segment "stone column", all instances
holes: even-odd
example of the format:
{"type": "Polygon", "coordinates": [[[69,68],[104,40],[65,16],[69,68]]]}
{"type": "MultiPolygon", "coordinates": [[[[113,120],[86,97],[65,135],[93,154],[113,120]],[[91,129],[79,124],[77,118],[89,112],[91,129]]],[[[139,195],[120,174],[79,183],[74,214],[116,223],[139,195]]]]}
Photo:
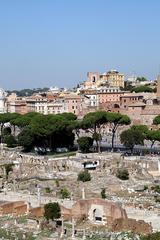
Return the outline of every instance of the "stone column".
{"type": "Polygon", "coordinates": [[[4,193],[6,196],[7,192],[7,182],[4,182],[4,193]]]}
{"type": "Polygon", "coordinates": [[[86,239],[85,228],[83,231],[83,238],[81,239],[85,240],[86,239]]]}
{"type": "Polygon", "coordinates": [[[160,159],[158,159],[158,170],[160,173],[160,159]]]}
{"type": "Polygon", "coordinates": [[[61,233],[60,237],[62,238],[64,234],[64,219],[62,214],[62,222],[61,233]]]}
{"type": "Polygon", "coordinates": [[[72,239],[74,240],[75,238],[75,222],[73,217],[72,219],[72,239]]]}
{"type": "Polygon", "coordinates": [[[85,190],[83,186],[82,191],[82,199],[85,199],[85,190]]]}
{"type": "Polygon", "coordinates": [[[38,206],[40,206],[41,202],[41,198],[40,189],[38,186],[37,190],[37,194],[38,206]]]}
{"type": "Polygon", "coordinates": [[[13,181],[13,191],[16,192],[16,182],[14,178],[13,181]]]}

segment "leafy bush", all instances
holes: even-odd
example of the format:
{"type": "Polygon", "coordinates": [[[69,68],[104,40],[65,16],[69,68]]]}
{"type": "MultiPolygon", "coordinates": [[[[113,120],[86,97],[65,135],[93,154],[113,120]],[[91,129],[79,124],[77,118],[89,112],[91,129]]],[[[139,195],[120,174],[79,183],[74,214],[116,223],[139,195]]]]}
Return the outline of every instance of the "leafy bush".
{"type": "Polygon", "coordinates": [[[85,153],[89,152],[90,149],[93,145],[93,139],[90,137],[82,137],[77,140],[79,147],[81,151],[81,152],[85,153]]]}
{"type": "Polygon", "coordinates": [[[69,198],[70,198],[70,193],[67,188],[63,188],[63,190],[62,188],[60,192],[62,199],[69,198]]]}
{"type": "Polygon", "coordinates": [[[127,169],[123,168],[124,169],[118,169],[116,175],[119,179],[124,180],[128,180],[129,178],[129,173],[127,169]]]}
{"type": "Polygon", "coordinates": [[[101,194],[102,199],[106,199],[107,195],[106,197],[106,193],[105,189],[102,189],[101,194]]]}
{"type": "Polygon", "coordinates": [[[46,193],[51,193],[51,189],[48,187],[45,188],[46,193]]]}
{"type": "Polygon", "coordinates": [[[48,220],[52,220],[57,219],[61,217],[61,211],[59,203],[55,202],[53,203],[49,203],[44,205],[44,217],[48,220]]]}
{"type": "Polygon", "coordinates": [[[154,186],[152,186],[151,189],[152,190],[157,193],[160,193],[160,186],[158,185],[154,186]]]}
{"type": "Polygon", "coordinates": [[[9,171],[10,172],[14,171],[13,170],[13,168],[14,164],[12,163],[8,163],[10,164],[6,164],[4,165],[6,173],[6,177],[8,178],[9,171]]]}
{"type": "Polygon", "coordinates": [[[84,182],[89,181],[91,180],[91,176],[89,172],[86,170],[82,171],[78,174],[78,176],[77,180],[80,181],[84,182]]]}
{"type": "Polygon", "coordinates": [[[139,239],[142,240],[160,240],[160,232],[156,232],[158,233],[154,233],[147,236],[143,236],[139,239]]]}
{"type": "Polygon", "coordinates": [[[55,181],[56,187],[59,187],[60,185],[59,180],[57,178],[55,181]]]}

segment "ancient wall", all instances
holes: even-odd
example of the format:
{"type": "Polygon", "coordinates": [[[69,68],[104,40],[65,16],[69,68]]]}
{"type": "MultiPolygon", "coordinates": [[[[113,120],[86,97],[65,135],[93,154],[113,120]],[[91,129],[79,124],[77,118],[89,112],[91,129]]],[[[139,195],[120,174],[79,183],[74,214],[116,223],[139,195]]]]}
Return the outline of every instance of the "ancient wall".
{"type": "Polygon", "coordinates": [[[7,203],[9,202],[0,205],[0,213],[1,217],[2,215],[11,214],[18,215],[22,215],[26,214],[27,210],[27,203],[26,203],[23,201],[18,201],[14,202],[11,202],[7,203]]]}
{"type": "Polygon", "coordinates": [[[142,220],[137,221],[134,219],[117,219],[113,222],[112,227],[112,231],[114,232],[118,232],[123,230],[124,231],[132,231],[133,233],[140,234],[148,234],[152,233],[152,227],[151,225],[147,223],[142,220]]]}

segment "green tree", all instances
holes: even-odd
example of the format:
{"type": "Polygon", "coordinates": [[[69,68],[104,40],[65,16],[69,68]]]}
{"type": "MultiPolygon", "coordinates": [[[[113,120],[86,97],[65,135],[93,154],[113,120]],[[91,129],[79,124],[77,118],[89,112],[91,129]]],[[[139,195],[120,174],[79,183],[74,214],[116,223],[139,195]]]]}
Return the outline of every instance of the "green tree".
{"type": "Polygon", "coordinates": [[[4,141],[7,145],[7,147],[11,148],[16,146],[17,142],[14,136],[10,134],[4,136],[4,141]]]}
{"type": "Polygon", "coordinates": [[[62,188],[60,192],[62,199],[69,198],[70,198],[70,194],[69,190],[65,187],[63,189],[62,188]]]}
{"type": "Polygon", "coordinates": [[[103,111],[95,111],[97,112],[92,112],[85,115],[82,122],[82,127],[83,129],[87,129],[91,132],[93,137],[96,142],[97,147],[97,151],[100,152],[101,150],[101,142],[103,129],[105,126],[107,122],[107,112],[103,111]]]}
{"type": "Polygon", "coordinates": [[[158,125],[160,124],[160,115],[156,116],[153,120],[153,124],[158,125]]]}
{"type": "MultiPolygon", "coordinates": [[[[65,116],[60,114],[54,115],[45,115],[37,114],[35,115],[32,113],[29,114],[22,119],[22,123],[25,117],[26,123],[21,125],[22,126],[23,125],[21,132],[18,137],[19,141],[19,144],[23,146],[26,150],[30,151],[34,146],[45,147],[43,148],[49,147],[54,149],[58,147],[69,147],[73,146],[74,142],[74,134],[69,126],[70,126],[70,121],[74,121],[72,120],[68,120],[65,116]]],[[[69,118],[74,117],[71,115],[69,115],[69,118]]]]}
{"type": "Polygon", "coordinates": [[[28,151],[32,150],[33,146],[34,146],[34,142],[35,140],[34,135],[31,130],[30,128],[26,128],[22,130],[18,136],[18,143],[21,147],[22,145],[24,149],[24,151],[28,151]]]}
{"type": "Polygon", "coordinates": [[[160,139],[160,130],[148,130],[146,134],[146,140],[152,141],[151,142],[151,150],[153,146],[156,141],[158,141],[159,143],[160,139]]]}
{"type": "Polygon", "coordinates": [[[79,181],[86,182],[91,180],[91,176],[89,172],[86,170],[82,171],[78,174],[78,176],[77,180],[79,181]]]}
{"type": "Polygon", "coordinates": [[[81,137],[77,140],[79,148],[82,152],[82,153],[86,153],[89,152],[90,149],[93,145],[93,139],[90,137],[81,137]]]}
{"type": "Polygon", "coordinates": [[[69,113],[67,112],[60,114],[56,114],[59,115],[65,119],[71,121],[78,119],[76,118],[78,117],[74,114],[70,112],[69,113]]]}
{"type": "Polygon", "coordinates": [[[107,114],[107,122],[109,122],[112,130],[112,151],[114,148],[114,141],[116,132],[119,126],[128,125],[132,122],[131,121],[130,119],[127,115],[123,115],[119,113],[115,113],[109,112],[107,114]]]}
{"type": "Polygon", "coordinates": [[[137,79],[136,80],[140,82],[144,81],[148,81],[147,80],[146,78],[142,76],[143,77],[137,77],[137,79]]]}
{"type": "Polygon", "coordinates": [[[143,126],[133,126],[129,129],[124,131],[120,134],[120,140],[122,144],[128,148],[130,148],[132,152],[135,145],[144,145],[145,133],[145,128],[146,130],[145,126],[141,125],[143,126]]]}
{"type": "Polygon", "coordinates": [[[44,217],[48,220],[52,220],[52,221],[61,217],[61,211],[59,203],[55,202],[51,203],[49,203],[44,205],[44,217]]]}
{"type": "Polygon", "coordinates": [[[11,128],[10,127],[6,127],[4,128],[3,129],[3,136],[10,135],[11,133],[11,128]]]}
{"type": "Polygon", "coordinates": [[[151,87],[144,85],[146,86],[141,86],[133,88],[131,91],[136,93],[147,92],[154,92],[154,89],[150,88],[151,87]]]}

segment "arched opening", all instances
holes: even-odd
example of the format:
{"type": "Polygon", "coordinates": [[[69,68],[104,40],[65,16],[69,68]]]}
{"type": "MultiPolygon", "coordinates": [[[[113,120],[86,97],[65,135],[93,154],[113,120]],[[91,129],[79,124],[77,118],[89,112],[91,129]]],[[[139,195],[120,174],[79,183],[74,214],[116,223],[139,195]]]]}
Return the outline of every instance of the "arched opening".
{"type": "Polygon", "coordinates": [[[93,76],[92,81],[92,82],[96,82],[96,76],[93,76]]]}
{"type": "Polygon", "coordinates": [[[96,222],[102,222],[102,213],[100,209],[94,209],[93,212],[93,220],[96,222]]]}
{"type": "Polygon", "coordinates": [[[120,108],[119,105],[120,104],[114,104],[114,108],[120,108]]]}

